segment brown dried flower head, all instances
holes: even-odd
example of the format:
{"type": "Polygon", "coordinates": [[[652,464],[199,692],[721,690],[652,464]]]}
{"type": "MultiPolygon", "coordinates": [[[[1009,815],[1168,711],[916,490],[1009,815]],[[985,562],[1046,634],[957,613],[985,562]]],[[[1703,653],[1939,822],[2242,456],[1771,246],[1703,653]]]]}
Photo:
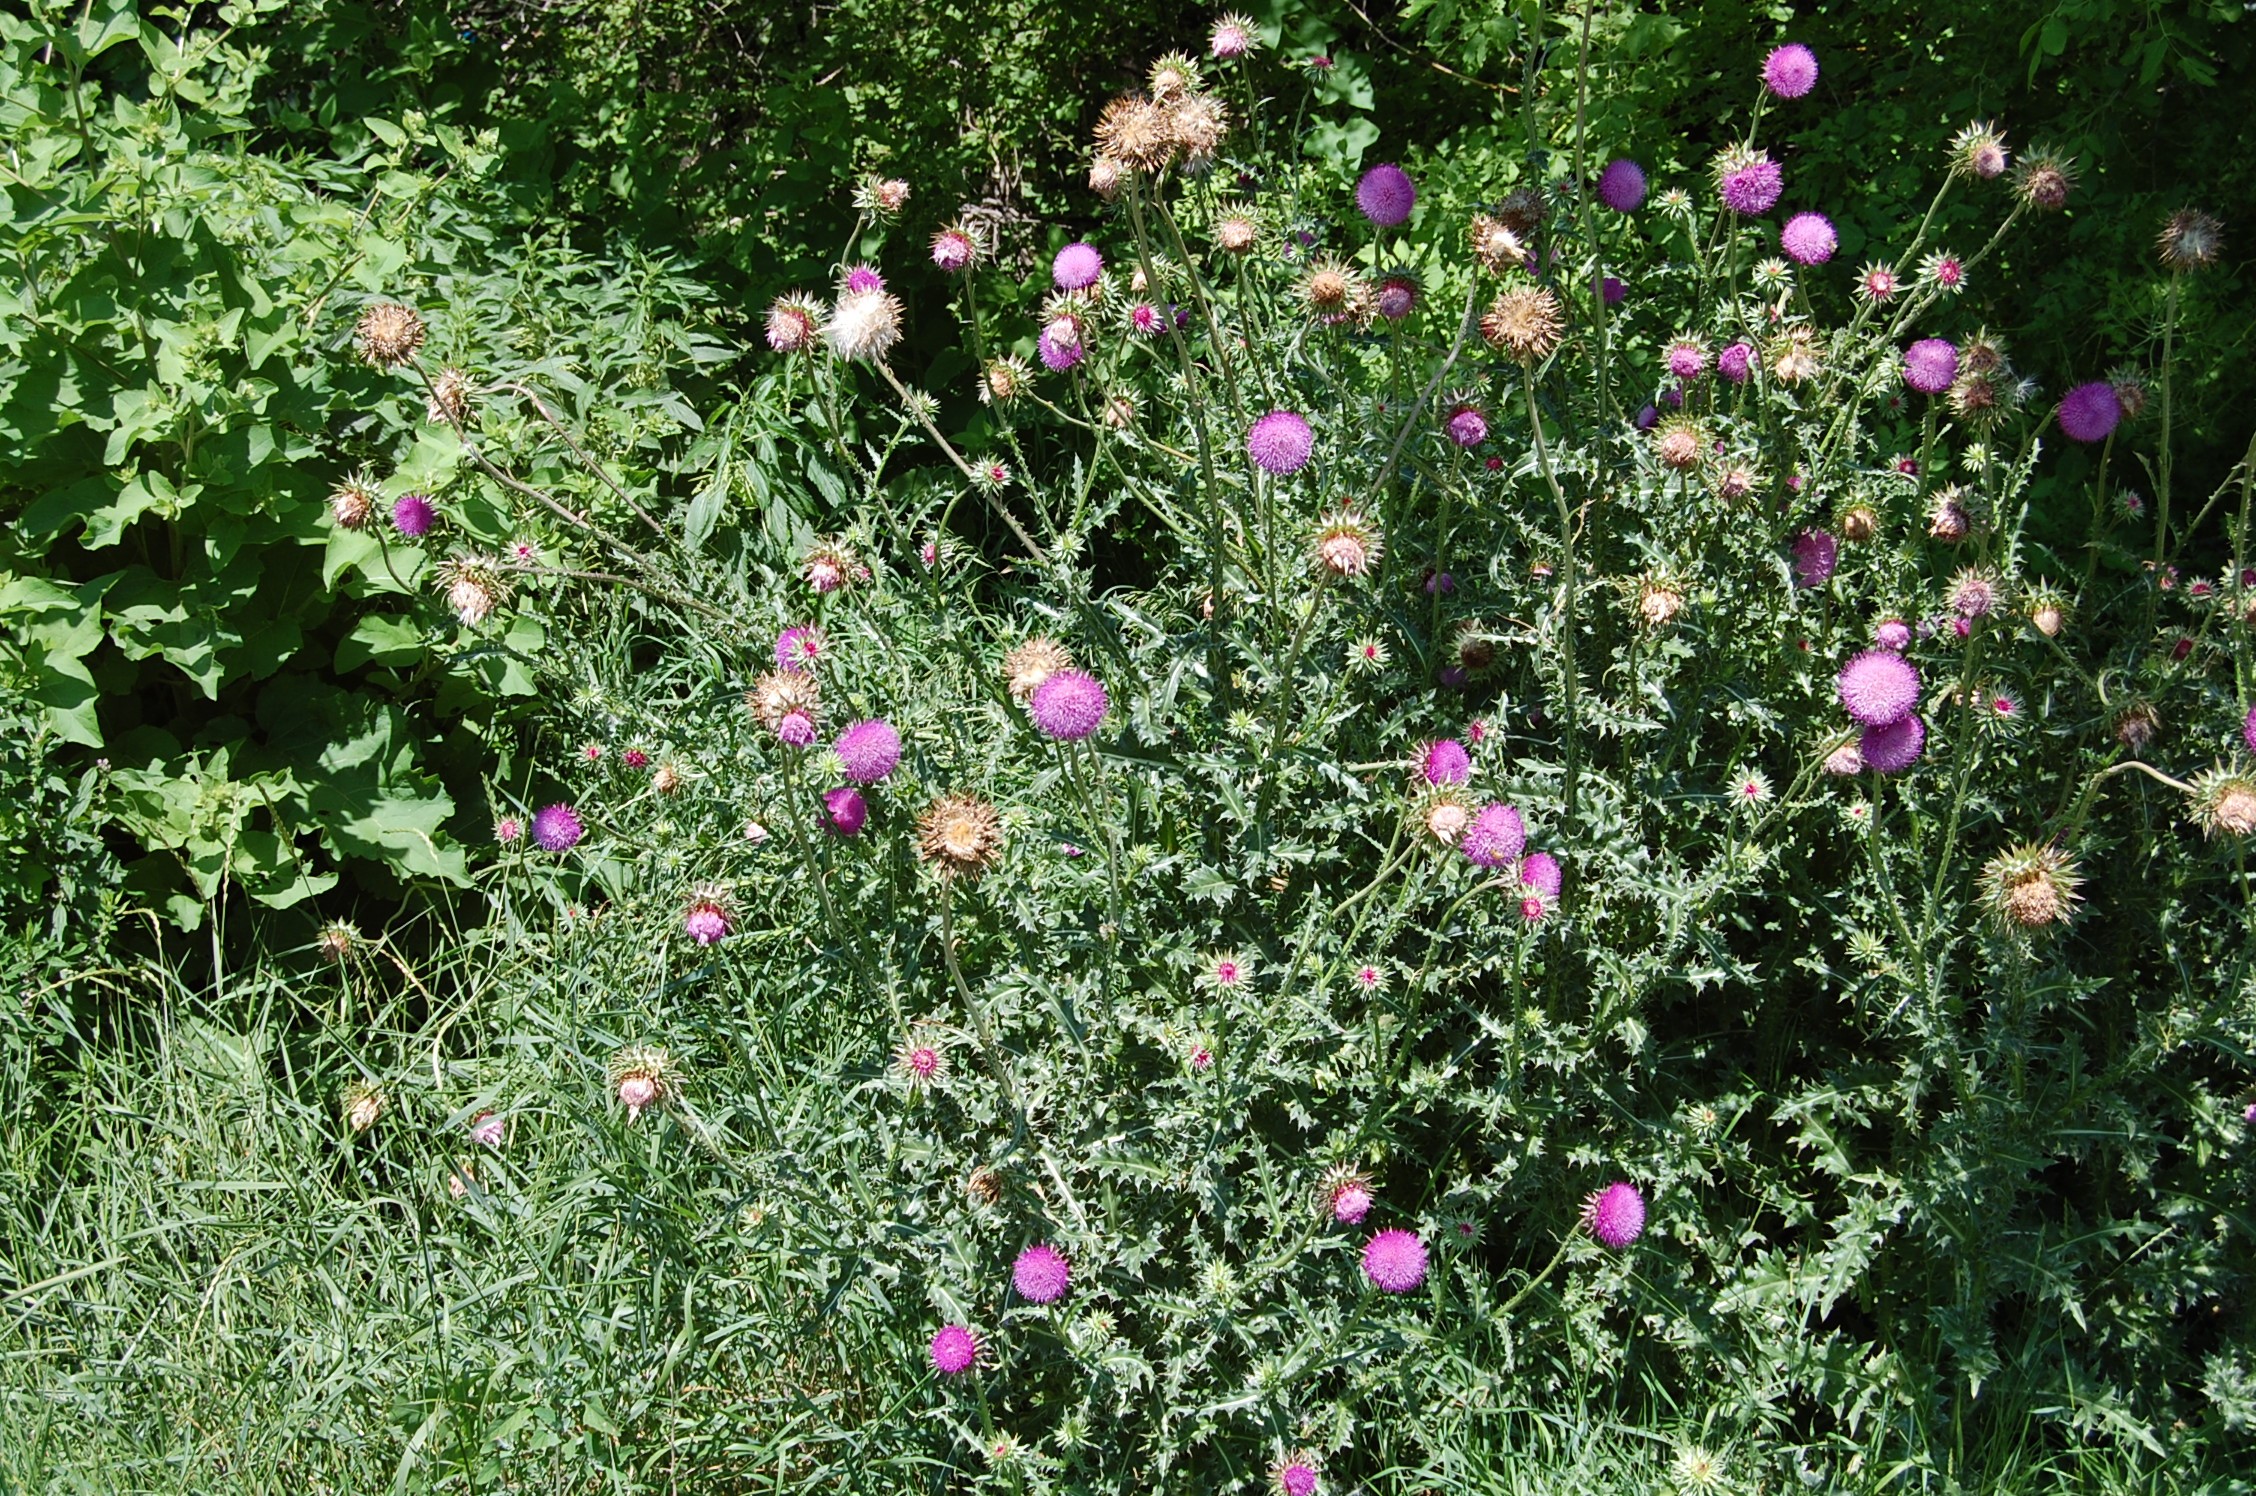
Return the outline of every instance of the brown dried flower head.
{"type": "Polygon", "coordinates": [[[1797,327],[1789,330],[1776,344],[1771,359],[1772,372],[1783,384],[1794,385],[1813,378],[1822,370],[1822,361],[1815,336],[1809,329],[1797,327]]]}
{"type": "Polygon", "coordinates": [[[365,469],[341,481],[329,497],[331,512],[336,523],[347,529],[359,529],[369,521],[377,507],[376,483],[365,469]]]}
{"type": "Polygon", "coordinates": [[[776,671],[763,674],[745,694],[746,705],[756,720],[771,732],[775,731],[786,718],[795,714],[804,716],[812,722],[819,721],[821,706],[820,686],[815,676],[804,671],[776,671]]]}
{"type": "Polygon", "coordinates": [[[2217,218],[2205,212],[2189,208],[2173,212],[2165,220],[2157,237],[2157,252],[2162,264],[2171,271],[2196,271],[2206,269],[2215,264],[2222,253],[2223,225],[2217,218]]]}
{"type": "Polygon", "coordinates": [[[434,379],[426,401],[427,416],[430,422],[451,424],[458,427],[468,425],[473,414],[470,402],[470,386],[466,374],[458,368],[446,367],[434,379]]]}
{"type": "Polygon", "coordinates": [[[1666,627],[1681,612],[1684,601],[1680,588],[1662,579],[1648,577],[1640,580],[1636,605],[1640,622],[1651,628],[1666,627]]]}
{"type": "Polygon", "coordinates": [[[934,799],[918,820],[918,855],[948,876],[974,880],[994,866],[1000,855],[1002,842],[1001,824],[995,807],[973,795],[951,794],[934,799]]]}
{"type": "Polygon", "coordinates": [[[1117,197],[1123,172],[1122,164],[1114,158],[1100,154],[1092,162],[1088,178],[1089,187],[1107,202],[1117,197]]]}
{"type": "Polygon", "coordinates": [[[2117,713],[2113,725],[2113,733],[2118,742],[2134,753],[2143,752],[2156,736],[2161,726],[2159,714],[2150,703],[2140,700],[2130,703],[2117,713]]]}
{"type": "Polygon", "coordinates": [[[1014,647],[1004,657],[1003,666],[1009,690],[1014,698],[1024,701],[1056,672],[1073,667],[1073,658],[1063,646],[1046,636],[1036,636],[1014,647]]]}
{"type": "Polygon", "coordinates": [[[1479,214],[1472,219],[1468,231],[1470,250],[1483,267],[1493,274],[1503,274],[1510,270],[1525,269],[1526,252],[1522,240],[1507,224],[1487,214],[1479,214]]]}
{"type": "Polygon", "coordinates": [[[1143,96],[1133,94],[1120,96],[1106,105],[1095,128],[1099,157],[1109,158],[1125,169],[1148,174],[1157,173],[1170,164],[1177,149],[1171,113],[1143,96]]]}
{"type": "Polygon", "coordinates": [[[1524,241],[1532,237],[1542,225],[1547,213],[1547,204],[1540,189],[1530,186],[1523,186],[1508,194],[1499,205],[1495,216],[1501,223],[1524,241]]]}
{"type": "Polygon", "coordinates": [[[1252,251],[1259,239],[1259,225],[1254,211],[1239,204],[1230,204],[1221,209],[1215,223],[1215,239],[1220,248],[1233,255],[1242,255],[1252,251]]]}
{"type": "Polygon", "coordinates": [[[394,368],[412,359],[425,340],[426,332],[423,320],[413,307],[394,302],[378,302],[369,306],[358,319],[354,335],[358,355],[371,365],[381,368],[394,368]]]}
{"type": "Polygon", "coordinates": [[[1843,539],[1856,544],[1872,540],[1879,530],[1879,515],[1869,504],[1859,502],[1850,504],[1838,512],[1837,526],[1843,539]]]}
{"type": "Polygon", "coordinates": [[[1558,347],[1563,327],[1560,304],[1547,287],[1519,286],[1500,293],[1480,319],[1480,332],[1485,342],[1525,365],[1539,362],[1558,347]]]}
{"type": "Polygon", "coordinates": [[[1193,172],[1209,170],[1228,131],[1229,119],[1226,106],[1216,97],[1201,94],[1184,98],[1175,103],[1169,111],[1169,125],[1174,142],[1182,152],[1184,169],[1193,172]]]}
{"type": "Polygon", "coordinates": [[[1672,470],[1682,472],[1694,470],[1702,463],[1707,444],[1699,426],[1689,418],[1675,417],[1660,424],[1655,430],[1655,451],[1661,463],[1672,470]]]}
{"type": "Polygon", "coordinates": [[[2256,831],[2256,779],[2219,768],[2211,770],[2196,778],[2193,785],[2194,817],[2208,835],[2246,836],[2256,831]]]}
{"type": "Polygon", "coordinates": [[[2006,926],[2023,930],[2040,929],[2067,921],[2079,899],[2080,876],[2075,861],[2050,844],[2024,844],[2000,853],[1986,864],[1981,877],[1984,900],[1992,915],[2006,926]]]}
{"type": "Polygon", "coordinates": [[[983,403],[1006,405],[1023,393],[1031,377],[1031,371],[1025,363],[1014,355],[1007,355],[988,363],[981,380],[980,393],[983,403]]]}

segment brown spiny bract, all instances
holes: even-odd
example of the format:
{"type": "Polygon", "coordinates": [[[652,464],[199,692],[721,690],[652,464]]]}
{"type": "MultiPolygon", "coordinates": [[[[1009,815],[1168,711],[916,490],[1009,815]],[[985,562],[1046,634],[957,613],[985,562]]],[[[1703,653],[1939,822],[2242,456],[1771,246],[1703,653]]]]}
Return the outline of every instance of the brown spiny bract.
{"type": "Polygon", "coordinates": [[[1100,158],[1109,158],[1128,170],[1156,174],[1171,162],[1177,149],[1171,112],[1138,95],[1123,95],[1107,104],[1096,125],[1096,136],[1100,158]]]}

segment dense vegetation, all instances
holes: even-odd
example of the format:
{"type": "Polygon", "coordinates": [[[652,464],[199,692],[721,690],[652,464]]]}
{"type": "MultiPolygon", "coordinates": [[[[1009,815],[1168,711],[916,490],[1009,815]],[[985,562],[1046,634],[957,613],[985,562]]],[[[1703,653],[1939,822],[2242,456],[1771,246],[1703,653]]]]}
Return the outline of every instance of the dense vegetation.
{"type": "Polygon", "coordinates": [[[2242,1488],[2256,1400],[2250,1300],[2256,1003],[2245,847],[2256,828],[2256,571],[2245,270],[2247,22],[2223,5],[1735,8],[1270,5],[1254,18],[859,0],[817,10],[243,3],[172,11],[101,0],[1,17],[10,299],[0,333],[6,745],[0,895],[11,935],[0,1116],[0,1473],[27,1489],[1284,1489],[2242,1488]]]}

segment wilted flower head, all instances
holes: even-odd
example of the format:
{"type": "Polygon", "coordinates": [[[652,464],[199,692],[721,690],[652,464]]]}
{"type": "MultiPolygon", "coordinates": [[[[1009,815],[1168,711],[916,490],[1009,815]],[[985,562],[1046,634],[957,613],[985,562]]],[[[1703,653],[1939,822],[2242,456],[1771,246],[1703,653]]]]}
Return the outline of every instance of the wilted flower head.
{"type": "Polygon", "coordinates": [[[2024,158],[2015,172],[2014,191],[2029,207],[2044,211],[2055,211],[2064,206],[2075,182],[2075,169],[2072,159],[2049,152],[2040,152],[2024,158]]]}
{"type": "Polygon", "coordinates": [[[1316,260],[1299,282],[1299,294],[1310,310],[1319,313],[1337,313],[1347,308],[1357,286],[1352,273],[1345,264],[1333,257],[1327,256],[1316,260]]]}
{"type": "Polygon", "coordinates": [[[1657,628],[1666,626],[1678,615],[1683,605],[1683,596],[1679,588],[1659,578],[1647,577],[1640,580],[1637,598],[1637,610],[1640,621],[1648,627],[1657,628]]]}
{"type": "Polygon", "coordinates": [[[1596,194],[1607,207],[1623,213],[1635,211],[1643,202],[1647,189],[1646,175],[1637,163],[1623,157],[1610,162],[1599,175],[1596,194]]]}
{"type": "Polygon", "coordinates": [[[1416,202],[1415,187],[1407,173],[1395,164],[1387,163],[1373,167],[1364,173],[1356,189],[1357,206],[1366,218],[1378,227],[1397,227],[1408,220],[1416,202]]]}
{"type": "Polygon", "coordinates": [[[472,1140],[485,1147],[500,1148],[506,1139],[506,1122],[503,1117],[491,1111],[481,1111],[470,1120],[468,1128],[472,1140]]]}
{"type": "Polygon", "coordinates": [[[2075,861],[2050,844],[2023,844],[1999,853],[1986,864],[1980,877],[1984,900],[1993,916],[2008,926],[2030,931],[2063,922],[2072,914],[2081,881],[2075,861]]]}
{"type": "Polygon", "coordinates": [[[411,360],[426,339],[425,323],[414,308],[397,302],[378,302],[367,306],[356,323],[354,337],[357,352],[364,361],[375,367],[389,369],[411,360]]]}
{"type": "Polygon", "coordinates": [[[1771,371],[1781,382],[1792,385],[1814,378],[1821,370],[1822,362],[1815,336],[1808,328],[1794,326],[1778,340],[1771,357],[1771,371]]]}
{"type": "Polygon", "coordinates": [[[613,1056],[607,1067],[607,1083],[633,1120],[651,1106],[664,1104],[673,1095],[676,1079],[669,1055],[663,1047],[637,1045],[623,1049],[613,1056]]]}
{"type": "Polygon", "coordinates": [[[1921,686],[1918,670],[1894,650],[1879,648],[1856,655],[1841,668],[1836,682],[1838,698],[1852,719],[1870,728],[1900,722],[1917,709],[1921,686]]]}
{"type": "Polygon", "coordinates": [[[1700,427],[1687,417],[1673,417],[1657,426],[1654,442],[1656,455],[1664,466],[1679,472],[1689,471],[1698,467],[1706,455],[1706,442],[1700,427]]]}
{"type": "Polygon", "coordinates": [[[1714,173],[1720,198],[1728,210],[1741,216],[1756,216],[1769,212],[1783,192],[1783,176],[1780,168],[1765,152],[1734,146],[1720,153],[1715,164],[1714,173]]]}
{"type": "Polygon", "coordinates": [[[2256,780],[2244,774],[2216,768],[2196,777],[2192,784],[2194,817],[2208,835],[2246,836],[2256,831],[2256,780]]]}
{"type": "Polygon", "coordinates": [[[2071,610],[2067,600],[2056,591],[2046,588],[2031,593],[2028,597],[2026,611],[2032,626],[2046,638],[2057,638],[2068,620],[2071,610]]]}
{"type": "Polygon", "coordinates": [[[334,963],[343,964],[357,952],[360,936],[356,926],[344,920],[334,920],[321,927],[315,938],[315,946],[325,958],[334,963]]]}
{"type": "Polygon", "coordinates": [[[1271,411],[1252,422],[1246,438],[1246,449],[1253,461],[1265,471],[1280,475],[1294,474],[1308,461],[1313,449],[1313,433],[1305,418],[1294,411],[1279,409],[1271,411]]]}
{"type": "Polygon", "coordinates": [[[981,257],[981,239],[971,225],[952,223],[936,231],[930,243],[931,260],[935,266],[945,272],[954,273],[974,268],[981,257]]]}
{"type": "Polygon", "coordinates": [[[1425,814],[1425,822],[1428,833],[1444,846],[1455,845],[1465,830],[1471,818],[1470,810],[1462,801],[1451,796],[1443,796],[1430,803],[1425,814]]]}
{"type": "Polygon", "coordinates": [[[1950,169],[1955,174],[1987,180],[2003,175],[2010,161],[2003,133],[1990,122],[1975,122],[1961,129],[1949,144],[1950,169]]]}
{"type": "Polygon", "coordinates": [[[2093,443],[2105,440],[2114,430],[2123,416],[2122,404],[2113,387],[2105,381],[2092,381],[2074,387],[2063,396],[2058,409],[2058,423],[2063,434],[2078,442],[2093,443]]]}
{"type": "Polygon", "coordinates": [[[1764,85],[1774,96],[1784,99],[1797,99],[1806,95],[1813,89],[1819,74],[1818,62],[1810,48],[1800,43],[1788,43],[1773,50],[1766,59],[1762,71],[1764,85]]]}
{"type": "Polygon", "coordinates": [[[1593,1237],[1608,1247],[1619,1249],[1632,1244],[1643,1232],[1646,1222],[1646,1204],[1640,1191],[1632,1184],[1618,1181],[1587,1197],[1582,1210],[1582,1221],[1593,1237]]]}
{"type": "Polygon", "coordinates": [[[898,214],[905,205],[910,195],[910,185],[901,179],[880,178],[873,173],[864,176],[857,184],[853,196],[854,206],[859,210],[883,218],[890,218],[898,214]]]}
{"type": "Polygon", "coordinates": [[[1457,849],[1477,865],[1490,870],[1502,868],[1517,859],[1525,848],[1526,826],[1520,812],[1511,805],[1491,802],[1476,813],[1457,839],[1457,849]]]}
{"type": "Polygon", "coordinates": [[[1094,734],[1109,710],[1109,699],[1103,684],[1087,672],[1070,668],[1052,672],[1028,697],[1029,713],[1038,729],[1050,738],[1061,741],[1080,741],[1094,734]]]}
{"type": "Polygon", "coordinates": [[[775,298],[766,316],[765,335],[770,349],[779,353],[797,353],[811,349],[822,328],[822,315],[819,305],[797,294],[775,298]]]}
{"type": "Polygon", "coordinates": [[[532,834],[534,842],[545,851],[555,852],[569,850],[584,838],[584,824],[570,805],[556,802],[537,810],[532,819],[532,834]]]}
{"type": "Polygon", "coordinates": [[[821,687],[814,676],[804,671],[792,670],[764,673],[746,693],[746,706],[761,725],[795,747],[804,747],[813,741],[820,714],[821,687]]]}
{"type": "Polygon", "coordinates": [[[1070,1283],[1070,1266],[1066,1258],[1047,1243],[1036,1243],[1020,1253],[1013,1266],[1013,1284],[1018,1293],[1030,1302],[1038,1304],[1052,1303],[1064,1295],[1070,1283]]]}
{"type": "Polygon", "coordinates": [[[2221,254],[2223,226],[2217,218],[2200,210],[2182,209],[2169,214],[2157,235],[2157,252],[2162,264],[2172,271],[2198,271],[2214,265],[2221,254]]]}
{"type": "Polygon", "coordinates": [[[2134,366],[2125,364],[2110,370],[2105,381],[2116,395],[2123,419],[2134,421],[2140,418],[2149,404],[2150,392],[2144,374],[2134,366]]]}
{"type": "Polygon", "coordinates": [[[1961,571],[1953,578],[1950,599],[1953,612],[1960,618],[1969,619],[1988,615],[1995,607],[1998,595],[1995,582],[1981,571],[1969,568],[1961,571]]]}
{"type": "Polygon", "coordinates": [[[470,403],[471,389],[467,375],[459,368],[445,367],[434,380],[426,399],[426,414],[429,421],[435,424],[467,425],[473,414],[470,403]]]}
{"type": "Polygon", "coordinates": [[[1807,266],[1822,264],[1830,260],[1838,245],[1838,238],[1832,223],[1820,213],[1804,212],[1792,216],[1781,230],[1780,241],[1784,252],[1797,263],[1807,266]]]}
{"type": "Polygon", "coordinates": [[[838,356],[851,360],[882,360],[900,340],[903,315],[902,303],[889,292],[881,290],[845,291],[837,298],[824,333],[838,356]]]}
{"type": "Polygon", "coordinates": [[[356,530],[364,526],[373,515],[378,499],[376,482],[369,473],[363,470],[343,479],[332,492],[329,501],[333,519],[342,527],[356,530]]]}
{"type": "Polygon", "coordinates": [[[1475,216],[1468,226],[1468,238],[1471,251],[1478,262],[1491,273],[1499,275],[1525,267],[1526,249],[1519,235],[1499,219],[1484,213],[1475,216]]]}
{"type": "Polygon", "coordinates": [[[994,807],[978,797],[964,794],[949,794],[935,798],[918,819],[918,855],[947,875],[968,880],[979,877],[999,860],[1002,844],[1001,822],[994,807]]]}
{"type": "Polygon", "coordinates": [[[1150,174],[1161,170],[1174,158],[1176,143],[1168,110],[1148,99],[1131,93],[1110,101],[1098,119],[1096,137],[1100,158],[1116,162],[1122,168],[1150,174]]]}
{"type": "Polygon", "coordinates": [[[1480,320],[1479,330],[1486,343],[1526,366],[1540,361],[1557,348],[1563,327],[1562,309],[1554,293],[1546,286],[1516,286],[1498,295],[1480,320]]]}
{"type": "Polygon", "coordinates": [[[1376,527],[1355,510],[1347,509],[1334,514],[1319,533],[1314,548],[1315,563],[1321,571],[1342,579],[1355,580],[1367,575],[1377,564],[1383,552],[1383,541],[1376,527]]]}
{"type": "Polygon", "coordinates": [[[1259,220],[1254,210],[1240,203],[1230,203],[1218,210],[1214,222],[1214,235],[1217,245],[1226,252],[1235,255],[1244,255],[1254,249],[1259,237],[1259,220]]]}
{"type": "Polygon", "coordinates": [[[1424,1282],[1427,1269],[1427,1248],[1415,1233],[1400,1228],[1376,1233],[1367,1243],[1363,1253],[1363,1268],[1366,1279],[1384,1293],[1404,1293],[1413,1291],[1424,1282]]]}
{"type": "Polygon", "coordinates": [[[827,594],[838,590],[851,582],[866,581],[870,575],[868,569],[848,547],[835,541],[819,541],[809,549],[803,563],[803,575],[808,585],[819,594],[827,594]]]}
{"type": "Polygon", "coordinates": [[[490,615],[497,604],[507,599],[509,589],[496,558],[473,554],[448,559],[434,569],[434,578],[450,609],[465,627],[476,627],[490,615]]]}
{"type": "Polygon", "coordinates": [[[734,910],[733,901],[723,887],[708,884],[701,886],[693,892],[685,908],[683,919],[684,933],[699,947],[709,946],[723,939],[732,931],[734,910]]]}
{"type": "Polygon", "coordinates": [[[980,396],[984,403],[1006,405],[1022,393],[1031,377],[1031,370],[1014,355],[1007,355],[990,362],[981,375],[980,396]]]}
{"type": "Polygon", "coordinates": [[[2112,725],[2113,734],[2122,745],[2134,752],[2142,752],[2153,740],[2161,725],[2159,714],[2151,704],[2142,700],[2133,700],[2118,712],[2112,725]]]}
{"type": "Polygon", "coordinates": [[[1964,505],[1964,492],[1956,485],[1948,485],[1933,494],[1930,504],[1928,533],[1932,537],[1952,544],[1965,539],[1971,528],[1971,517],[1964,505]]]}

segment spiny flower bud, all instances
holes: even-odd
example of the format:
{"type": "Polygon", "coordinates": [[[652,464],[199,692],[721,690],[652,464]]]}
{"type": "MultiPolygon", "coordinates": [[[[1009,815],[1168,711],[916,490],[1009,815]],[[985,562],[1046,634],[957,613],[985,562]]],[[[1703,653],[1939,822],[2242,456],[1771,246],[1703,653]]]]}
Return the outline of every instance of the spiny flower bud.
{"type": "Polygon", "coordinates": [[[607,1081],[632,1120],[652,1106],[662,1105],[670,1099],[678,1083],[669,1057],[664,1048],[638,1045],[622,1050],[612,1058],[607,1068],[607,1081]]]}
{"type": "Polygon", "coordinates": [[[1453,846],[1463,833],[1471,818],[1470,810],[1464,802],[1452,796],[1444,796],[1433,801],[1426,810],[1424,820],[1427,831],[1438,842],[1445,846],[1453,846]]]}
{"type": "Polygon", "coordinates": [[[395,302],[379,302],[369,306],[358,319],[354,335],[358,354],[366,362],[378,368],[394,368],[412,359],[425,340],[425,324],[415,308],[395,302]]]}
{"type": "Polygon", "coordinates": [[[332,516],[336,523],[344,528],[356,530],[366,525],[373,516],[377,506],[376,484],[372,476],[364,470],[344,479],[332,492],[329,500],[332,516]]]}
{"type": "Polygon", "coordinates": [[[2256,779],[2221,769],[2211,770],[2196,778],[2193,787],[2194,817],[2208,835],[2246,836],[2256,831],[2256,779]]]}
{"type": "Polygon", "coordinates": [[[1879,518],[1875,510],[1868,504],[1854,503],[1842,509],[1838,514],[1837,523],[1842,538],[1853,543],[1870,541],[1878,532],[1879,518]]]}
{"type": "Polygon", "coordinates": [[[1948,148],[1950,169],[1954,174],[1991,181],[2005,173],[2010,159],[2003,133],[1989,122],[1977,122],[1962,128],[1953,138],[1948,148]]]}
{"type": "Polygon", "coordinates": [[[1375,527],[1355,510],[1347,509],[1336,513],[1319,533],[1314,549],[1315,561],[1320,570],[1338,578],[1353,580],[1362,578],[1376,566],[1383,552],[1383,540],[1375,527]]]}
{"type": "Polygon", "coordinates": [[[2042,211],[2057,211],[2065,205],[2076,179],[2073,159],[2050,152],[2041,152],[2025,158],[2015,172],[2014,190],[2027,206],[2042,211]]]}
{"type": "Polygon", "coordinates": [[[981,378],[980,393],[983,403],[1007,405],[1024,391],[1031,377],[1031,370],[1013,354],[989,362],[981,378]]]}
{"type": "Polygon", "coordinates": [[[1663,465],[1675,471],[1688,471],[1700,466],[1707,444],[1697,424],[1686,418],[1676,416],[1656,428],[1655,446],[1656,454],[1663,465]]]}
{"type": "Polygon", "coordinates": [[[795,294],[777,298],[771,305],[766,318],[765,337],[771,350],[780,353],[798,353],[811,349],[821,331],[822,317],[817,306],[805,296],[795,294]]]}
{"type": "Polygon", "coordinates": [[[2028,599],[2027,612],[2032,625],[2046,638],[2056,638],[2065,626],[2070,613],[2069,605],[2057,594],[2048,590],[2035,593],[2028,599]]]}
{"type": "Polygon", "coordinates": [[[889,219],[898,214],[905,205],[910,195],[909,185],[903,180],[882,178],[870,173],[857,183],[853,197],[853,202],[858,211],[889,219]]]}

